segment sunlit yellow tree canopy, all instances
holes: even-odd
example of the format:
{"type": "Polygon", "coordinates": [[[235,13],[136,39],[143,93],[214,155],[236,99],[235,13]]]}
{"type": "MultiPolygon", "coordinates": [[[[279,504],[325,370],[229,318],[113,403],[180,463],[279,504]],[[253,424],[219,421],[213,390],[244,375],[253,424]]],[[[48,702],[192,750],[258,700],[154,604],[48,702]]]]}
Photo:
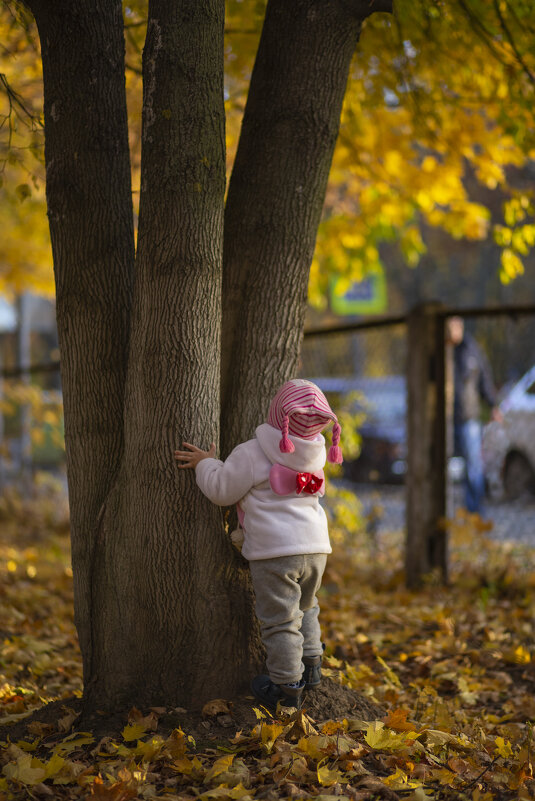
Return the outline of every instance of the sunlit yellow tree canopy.
{"type": "MultiPolygon", "coordinates": [[[[501,280],[508,283],[523,272],[523,260],[535,242],[532,189],[516,177],[535,155],[534,89],[535,85],[535,13],[530,0],[398,0],[394,16],[374,15],[365,24],[353,64],[311,276],[311,301],[321,304],[329,275],[335,272],[352,279],[382,268],[378,245],[383,241],[399,241],[407,265],[415,267],[425,249],[421,225],[439,226],[458,239],[483,240],[491,236],[502,249],[501,280]],[[499,195],[502,212],[499,220],[469,189],[477,184],[499,195]]],[[[0,20],[3,46],[0,56],[1,87],[0,194],[0,291],[9,292],[30,285],[40,292],[53,291],[52,262],[47,230],[44,185],[41,64],[38,39],[32,19],[17,2],[3,5],[0,20]]],[[[266,4],[257,0],[227,0],[225,56],[228,166],[232,165],[251,72],[266,4]]],[[[124,5],[127,58],[126,80],[130,121],[134,198],[138,198],[142,88],[141,57],[146,29],[146,3],[138,1],[124,5]]]]}

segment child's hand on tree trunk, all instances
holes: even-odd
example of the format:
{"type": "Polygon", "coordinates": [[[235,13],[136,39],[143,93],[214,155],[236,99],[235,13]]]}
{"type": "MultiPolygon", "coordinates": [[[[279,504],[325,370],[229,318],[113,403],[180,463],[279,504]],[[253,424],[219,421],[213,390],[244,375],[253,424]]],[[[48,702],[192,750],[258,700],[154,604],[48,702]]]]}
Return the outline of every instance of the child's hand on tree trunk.
{"type": "Polygon", "coordinates": [[[175,459],[185,462],[177,466],[180,468],[195,468],[200,461],[207,458],[215,458],[216,450],[216,444],[211,442],[210,451],[204,451],[191,444],[184,442],[183,447],[189,449],[184,451],[178,450],[174,452],[175,459]]]}

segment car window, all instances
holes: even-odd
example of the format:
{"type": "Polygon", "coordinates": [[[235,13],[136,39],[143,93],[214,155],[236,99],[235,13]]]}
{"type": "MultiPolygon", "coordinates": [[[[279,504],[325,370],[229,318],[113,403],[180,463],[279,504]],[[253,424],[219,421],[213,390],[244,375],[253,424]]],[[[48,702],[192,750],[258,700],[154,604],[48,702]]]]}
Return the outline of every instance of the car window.
{"type": "Polygon", "coordinates": [[[366,413],[368,418],[388,422],[398,421],[404,418],[406,413],[406,398],[404,392],[390,391],[379,387],[376,389],[365,391],[362,399],[359,403],[366,413]]]}

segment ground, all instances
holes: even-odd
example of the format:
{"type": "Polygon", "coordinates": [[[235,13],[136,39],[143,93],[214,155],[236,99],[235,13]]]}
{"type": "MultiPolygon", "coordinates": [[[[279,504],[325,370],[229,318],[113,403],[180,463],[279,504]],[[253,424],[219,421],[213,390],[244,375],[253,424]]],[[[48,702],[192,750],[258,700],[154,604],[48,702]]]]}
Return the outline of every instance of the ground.
{"type": "Polygon", "coordinates": [[[0,627],[3,641],[0,662],[0,801],[49,798],[124,801],[131,798],[226,799],[326,798],[334,795],[354,801],[437,798],[482,801],[535,798],[532,768],[532,722],[535,718],[534,599],[533,549],[511,543],[492,543],[484,522],[461,515],[450,527],[452,545],[450,583],[446,588],[432,575],[419,592],[408,592],[403,585],[403,544],[399,530],[370,537],[370,530],[340,513],[331,523],[334,548],[321,593],[322,625],[327,648],[323,686],[307,695],[303,710],[288,717],[267,716],[250,697],[214,700],[197,716],[184,709],[133,709],[78,730],[82,671],[72,616],[72,590],[66,514],[47,486],[33,502],[23,502],[13,494],[0,500],[0,627]]]}
{"type": "MultiPolygon", "coordinates": [[[[535,532],[534,528],[535,510],[535,496],[529,494],[514,501],[498,500],[487,497],[485,503],[484,516],[493,526],[488,532],[488,536],[499,541],[510,541],[535,546],[535,532]]],[[[375,526],[378,533],[398,530],[403,527],[406,506],[405,487],[401,485],[361,484],[356,485],[348,483],[344,486],[351,488],[357,495],[363,506],[365,515],[371,512],[375,515],[375,526]]],[[[448,503],[454,509],[462,504],[463,490],[461,485],[450,483],[448,487],[448,503]]]]}

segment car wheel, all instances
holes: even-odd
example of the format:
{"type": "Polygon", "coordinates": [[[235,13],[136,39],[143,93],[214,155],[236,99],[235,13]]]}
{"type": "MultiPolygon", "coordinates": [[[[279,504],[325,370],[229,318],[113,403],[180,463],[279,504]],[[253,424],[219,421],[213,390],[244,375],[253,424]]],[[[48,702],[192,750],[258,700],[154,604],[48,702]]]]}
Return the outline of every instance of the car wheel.
{"type": "Polygon", "coordinates": [[[535,493],[535,475],[533,469],[526,457],[518,453],[514,453],[508,457],[505,465],[504,478],[504,488],[506,497],[509,501],[517,499],[528,493],[535,493]]]}

